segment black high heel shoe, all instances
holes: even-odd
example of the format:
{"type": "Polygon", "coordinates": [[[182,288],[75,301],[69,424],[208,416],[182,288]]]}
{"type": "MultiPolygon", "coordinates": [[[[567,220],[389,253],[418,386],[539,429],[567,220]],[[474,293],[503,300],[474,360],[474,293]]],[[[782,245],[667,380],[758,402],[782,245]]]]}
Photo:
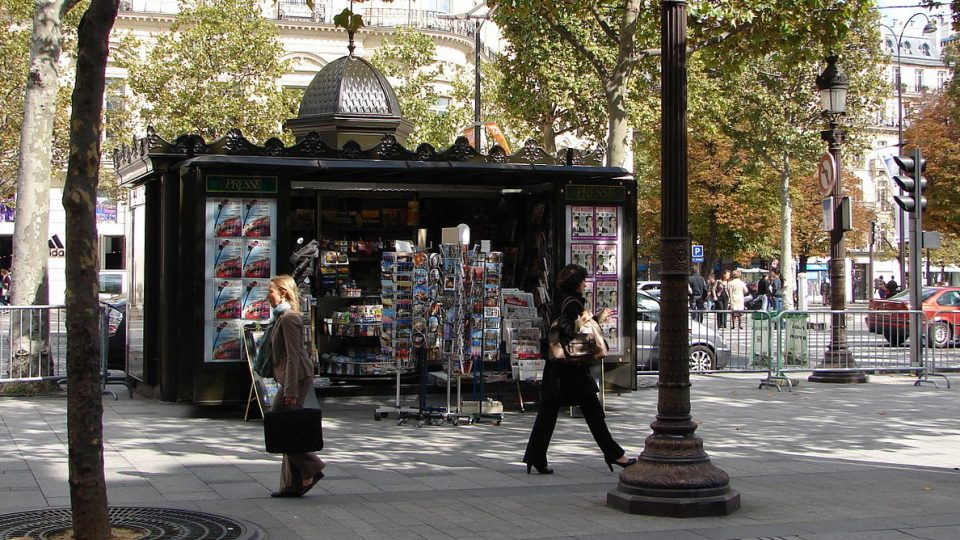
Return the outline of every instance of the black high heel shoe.
{"type": "Polygon", "coordinates": [[[627,461],[622,463],[617,461],[610,461],[606,462],[610,471],[613,472],[613,466],[616,465],[622,468],[626,468],[638,462],[636,458],[629,458],[627,461]]]}
{"type": "Polygon", "coordinates": [[[536,469],[539,474],[547,475],[548,474],[553,474],[553,469],[545,465],[541,466],[537,465],[527,464],[527,474],[531,474],[531,469],[536,469]]]}

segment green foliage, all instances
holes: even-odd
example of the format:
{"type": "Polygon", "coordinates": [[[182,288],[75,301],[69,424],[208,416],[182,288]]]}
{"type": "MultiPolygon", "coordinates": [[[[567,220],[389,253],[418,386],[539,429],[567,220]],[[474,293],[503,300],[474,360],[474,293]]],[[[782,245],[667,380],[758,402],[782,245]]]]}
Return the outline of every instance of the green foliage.
{"type": "Polygon", "coordinates": [[[336,27],[343,28],[350,33],[354,33],[365,25],[361,15],[353,13],[349,8],[346,8],[332,18],[336,27]]]}
{"type": "Polygon", "coordinates": [[[957,92],[929,93],[912,119],[913,123],[904,132],[905,140],[913,143],[904,150],[911,153],[913,144],[918,145],[927,161],[927,168],[924,175],[928,181],[926,196],[928,205],[923,217],[923,226],[925,230],[938,231],[956,237],[960,237],[960,121],[960,101],[957,92]]]}
{"type": "Polygon", "coordinates": [[[374,54],[371,61],[386,77],[390,78],[398,98],[403,116],[414,124],[414,129],[408,140],[413,144],[428,143],[437,148],[443,148],[450,145],[455,137],[458,125],[466,124],[468,117],[463,102],[447,111],[436,111],[435,107],[440,95],[434,83],[444,78],[443,67],[435,63],[436,46],[431,38],[418,31],[406,29],[397,29],[374,54]]]}
{"type": "Polygon", "coordinates": [[[289,68],[288,63],[279,60],[283,52],[275,26],[264,18],[256,5],[242,0],[207,0],[194,4],[185,2],[171,27],[171,31],[157,35],[155,45],[150,49],[131,36],[124,37],[116,52],[116,63],[129,71],[128,83],[140,107],[139,115],[144,122],[155,127],[162,136],[170,138],[186,133],[197,133],[210,140],[224,135],[228,129],[239,128],[251,141],[261,141],[278,134],[293,105],[276,82],[289,68]]]}
{"type": "Polygon", "coordinates": [[[0,197],[7,198],[16,191],[16,185],[19,151],[20,129],[22,125],[24,94],[29,57],[30,15],[29,4],[22,2],[4,2],[0,7],[0,26],[7,31],[0,32],[0,71],[3,75],[0,79],[0,98],[4,104],[0,111],[0,197]]]}
{"type": "Polygon", "coordinates": [[[525,16],[505,10],[493,13],[508,42],[503,55],[497,58],[497,65],[503,76],[497,88],[502,100],[511,106],[506,112],[511,124],[526,124],[539,132],[544,145],[548,150],[553,149],[556,137],[568,133],[595,143],[603,140],[606,127],[606,110],[604,92],[597,77],[583,75],[592,69],[565,44],[556,39],[556,35],[542,18],[525,16]]]}

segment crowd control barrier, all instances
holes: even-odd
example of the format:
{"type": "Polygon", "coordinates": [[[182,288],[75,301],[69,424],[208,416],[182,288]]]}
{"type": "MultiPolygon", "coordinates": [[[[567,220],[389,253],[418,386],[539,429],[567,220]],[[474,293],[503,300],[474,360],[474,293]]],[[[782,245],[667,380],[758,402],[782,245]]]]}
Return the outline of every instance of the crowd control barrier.
{"type": "MultiPolygon", "coordinates": [[[[921,311],[882,311],[851,308],[843,311],[817,310],[795,310],[779,312],[747,311],[690,310],[689,333],[690,369],[691,373],[753,372],[765,374],[761,386],[794,386],[790,373],[823,369],[827,352],[836,349],[849,353],[839,357],[852,359],[850,364],[830,367],[831,371],[844,370],[870,373],[897,372],[917,374],[916,384],[935,383],[930,377],[942,377],[949,388],[949,381],[938,370],[960,368],[960,312],[945,312],[927,320],[921,311]],[[910,317],[919,318],[921,345],[914,354],[910,345],[910,317]],[[947,322],[949,316],[958,316],[957,332],[947,322]],[[939,336],[936,347],[931,345],[931,336],[939,336]]],[[[655,374],[659,366],[659,319],[655,316],[638,317],[637,338],[638,373],[655,374]]]]}
{"type": "Polygon", "coordinates": [[[66,376],[66,321],[64,306],[0,306],[0,382],[31,381],[47,378],[57,379],[66,376]]]}
{"type": "MultiPolygon", "coordinates": [[[[61,386],[66,383],[67,367],[66,311],[64,306],[0,306],[0,383],[23,382],[49,380],[61,386]]],[[[125,373],[119,372],[112,373],[108,369],[109,336],[123,321],[123,314],[115,309],[111,310],[106,304],[100,304],[100,338],[103,392],[117,399],[116,394],[106,389],[107,384],[126,386],[132,398],[132,387],[125,373]]]]}

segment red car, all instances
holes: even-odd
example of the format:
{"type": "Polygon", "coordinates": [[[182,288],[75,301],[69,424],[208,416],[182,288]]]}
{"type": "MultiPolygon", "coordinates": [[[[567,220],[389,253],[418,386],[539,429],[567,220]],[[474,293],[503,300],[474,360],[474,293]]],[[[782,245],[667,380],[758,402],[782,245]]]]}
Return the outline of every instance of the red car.
{"type": "MultiPolygon", "coordinates": [[[[941,348],[960,338],[960,287],[924,287],[921,292],[922,307],[926,320],[928,346],[941,348]]],[[[875,299],[870,301],[868,308],[879,312],[867,314],[865,320],[869,331],[884,336],[892,346],[900,346],[909,336],[909,318],[907,314],[889,313],[896,311],[905,311],[909,309],[909,290],[904,290],[887,299],[875,299]]]]}

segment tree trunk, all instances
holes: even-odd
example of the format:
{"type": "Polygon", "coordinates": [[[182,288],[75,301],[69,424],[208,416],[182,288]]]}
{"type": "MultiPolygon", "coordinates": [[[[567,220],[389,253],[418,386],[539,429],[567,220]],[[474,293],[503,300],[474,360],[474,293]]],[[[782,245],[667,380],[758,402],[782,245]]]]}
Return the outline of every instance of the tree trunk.
{"type": "Polygon", "coordinates": [[[98,302],[97,258],[98,244],[95,213],[97,188],[99,180],[101,119],[110,32],[118,12],[118,0],[92,0],[81,21],[78,32],[78,53],[70,129],[70,155],[63,200],[67,221],[66,281],[68,392],[68,419],[69,477],[73,527],[76,540],[105,540],[110,537],[103,455],[103,410],[100,380],[101,367],[100,316],[98,302]]]}
{"type": "MultiPolygon", "coordinates": [[[[52,170],[52,152],[61,47],[62,27],[65,8],[62,0],[38,0],[35,4],[30,47],[30,64],[26,83],[23,119],[21,130],[12,260],[12,272],[11,305],[47,305],[49,300],[47,275],[48,257],[49,192],[52,170]]],[[[54,371],[48,349],[48,317],[40,317],[40,311],[22,311],[11,321],[11,335],[14,360],[10,364],[11,375],[32,376],[50,376],[54,371]]]]}
{"type": "Polygon", "coordinates": [[[544,120],[541,124],[541,128],[543,139],[543,149],[550,155],[555,155],[557,150],[556,143],[556,134],[553,123],[553,117],[551,116],[549,120],[544,120]]]}
{"type": "Polygon", "coordinates": [[[53,132],[55,120],[64,7],[63,0],[36,0],[30,50],[30,64],[25,94],[24,115],[21,132],[12,264],[14,282],[11,292],[11,303],[15,305],[44,305],[48,303],[47,287],[49,190],[51,181],[53,132]]]}
{"type": "Polygon", "coordinates": [[[613,167],[621,167],[629,171],[633,170],[633,164],[629,163],[627,151],[630,143],[629,138],[629,120],[625,105],[626,83],[621,86],[612,86],[607,92],[607,106],[609,118],[608,123],[608,140],[607,165],[613,167]]]}
{"type": "Polygon", "coordinates": [[[608,131],[607,165],[624,168],[629,171],[634,171],[631,155],[632,148],[629,125],[629,115],[626,100],[630,78],[637,58],[635,39],[638,17],[643,0],[626,0],[619,32],[619,47],[616,64],[608,76],[603,77],[603,86],[607,101],[608,131]]]}
{"type": "Polygon", "coordinates": [[[790,192],[791,169],[789,156],[785,155],[783,159],[783,167],[781,173],[780,191],[781,223],[781,250],[780,259],[781,279],[783,306],[785,310],[794,309],[793,294],[795,287],[794,267],[792,249],[792,202],[790,192]]]}

